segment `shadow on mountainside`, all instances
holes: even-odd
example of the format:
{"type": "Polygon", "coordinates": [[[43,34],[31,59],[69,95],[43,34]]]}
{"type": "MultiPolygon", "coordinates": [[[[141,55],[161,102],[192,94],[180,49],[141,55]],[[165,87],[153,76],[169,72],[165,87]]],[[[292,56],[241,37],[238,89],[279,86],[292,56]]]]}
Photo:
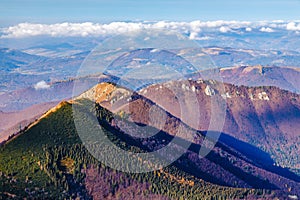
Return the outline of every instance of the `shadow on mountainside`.
{"type": "MultiPolygon", "coordinates": [[[[273,165],[274,162],[267,153],[251,145],[236,139],[226,134],[222,133],[216,146],[221,148],[228,153],[242,160],[249,165],[253,165],[259,168],[287,178],[299,182],[300,177],[286,169],[274,166],[273,165]]],[[[205,158],[210,162],[219,166],[229,173],[248,184],[253,188],[260,189],[278,189],[278,187],[268,181],[266,177],[254,175],[240,167],[236,166],[228,160],[228,158],[222,156],[214,151],[211,151],[205,158]]],[[[117,128],[107,123],[101,122],[99,120],[100,124],[130,145],[137,146],[146,151],[150,152],[158,149],[154,146],[145,145],[145,141],[155,141],[156,145],[162,148],[168,144],[175,137],[163,131],[159,131],[156,135],[146,139],[135,138],[121,131],[117,128]],[[164,139],[164,144],[160,143],[164,139]]],[[[204,170],[200,170],[195,166],[193,166],[188,162],[200,164],[205,161],[198,156],[195,160],[188,158],[188,154],[184,154],[176,161],[173,164],[184,171],[204,180],[218,185],[229,186],[235,186],[228,180],[220,178],[221,176],[216,177],[215,174],[222,173],[216,171],[212,173],[204,170]]],[[[188,150],[197,156],[202,145],[192,143],[188,150]]],[[[185,140],[178,138],[177,145],[185,144],[185,140]]],[[[137,124],[139,125],[146,126],[145,124],[137,124]]],[[[236,187],[241,187],[240,185],[236,185],[236,187]]]]}

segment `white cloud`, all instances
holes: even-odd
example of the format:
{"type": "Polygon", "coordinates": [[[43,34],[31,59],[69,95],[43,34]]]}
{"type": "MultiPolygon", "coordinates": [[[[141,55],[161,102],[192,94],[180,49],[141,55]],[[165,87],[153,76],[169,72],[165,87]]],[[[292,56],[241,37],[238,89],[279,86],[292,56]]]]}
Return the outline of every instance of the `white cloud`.
{"type": "Polygon", "coordinates": [[[281,20],[273,21],[261,21],[257,22],[239,21],[225,21],[221,20],[215,21],[198,21],[186,22],[171,22],[167,21],[149,22],[114,22],[106,24],[94,23],[89,22],[81,23],[68,23],[44,24],[22,23],[12,26],[0,29],[1,38],[18,38],[44,35],[54,37],[68,37],[77,36],[81,37],[94,36],[106,36],[125,33],[128,32],[149,29],[166,29],[175,31],[186,34],[189,34],[190,39],[198,39],[199,33],[207,31],[219,31],[223,33],[231,32],[233,31],[239,33],[246,31],[260,30],[262,32],[274,32],[274,30],[290,30],[288,31],[300,30],[300,22],[286,22],[281,20]]]}
{"type": "Polygon", "coordinates": [[[268,27],[264,27],[260,28],[260,31],[263,32],[271,33],[275,31],[274,30],[268,27]]]}
{"type": "Polygon", "coordinates": [[[198,33],[196,32],[191,32],[189,36],[189,39],[193,40],[197,39],[198,35],[198,33]]]}
{"type": "Polygon", "coordinates": [[[39,82],[34,85],[34,88],[37,90],[45,89],[49,89],[50,87],[50,85],[49,85],[43,80],[39,82]]]}
{"type": "Polygon", "coordinates": [[[295,22],[291,22],[287,24],[286,27],[287,30],[298,31],[300,31],[300,23],[296,24],[295,22]]]}
{"type": "Polygon", "coordinates": [[[222,28],[221,26],[219,30],[221,31],[219,32],[225,33],[229,32],[232,30],[228,27],[222,26],[222,28]]]}
{"type": "Polygon", "coordinates": [[[85,23],[71,23],[49,24],[51,25],[45,24],[39,24],[23,23],[3,29],[3,36],[1,37],[16,38],[33,36],[42,35],[47,35],[55,37],[66,36],[80,36],[84,37],[94,35],[105,35],[128,32],[138,30],[147,26],[140,23],[115,22],[108,24],[96,24],[87,22],[85,23]]]}

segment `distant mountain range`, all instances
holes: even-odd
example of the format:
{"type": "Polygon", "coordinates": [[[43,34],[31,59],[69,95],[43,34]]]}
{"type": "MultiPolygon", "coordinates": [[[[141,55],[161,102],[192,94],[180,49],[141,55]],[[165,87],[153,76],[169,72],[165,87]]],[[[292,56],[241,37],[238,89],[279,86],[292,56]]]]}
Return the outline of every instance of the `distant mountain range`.
{"type": "Polygon", "coordinates": [[[19,50],[15,50],[4,48],[0,49],[0,55],[1,59],[0,62],[1,67],[0,74],[2,78],[0,84],[0,93],[13,91],[18,89],[22,89],[34,85],[38,82],[43,80],[47,82],[50,82],[62,80],[66,80],[76,76],[76,72],[80,65],[84,57],[79,55],[77,57],[51,58],[39,55],[28,54],[28,53],[19,50]]]}
{"type": "MultiPolygon", "coordinates": [[[[0,49],[0,61],[1,69],[0,74],[3,78],[0,83],[0,92],[9,92],[14,90],[32,86],[40,81],[53,82],[76,77],[78,71],[82,62],[92,49],[94,46],[83,47],[79,45],[67,43],[60,43],[56,45],[48,45],[36,46],[21,50],[4,48],[0,49]]],[[[201,70],[216,68],[222,68],[236,66],[248,66],[259,65],[272,67],[275,66],[285,67],[287,66],[296,68],[300,66],[300,54],[296,51],[280,50],[264,50],[238,49],[218,47],[211,46],[209,47],[194,49],[183,49],[172,52],[189,59],[195,66],[201,70]],[[206,66],[202,64],[200,59],[195,57],[195,55],[207,57],[208,55],[214,64],[214,66],[210,65],[206,66]],[[200,63],[192,62],[197,59],[200,63]]],[[[96,69],[89,73],[102,73],[101,69],[96,69]]],[[[173,61],[175,65],[179,65],[180,63],[176,63],[179,59],[173,61]]],[[[131,56],[138,54],[138,50],[135,54],[131,56]]]]}

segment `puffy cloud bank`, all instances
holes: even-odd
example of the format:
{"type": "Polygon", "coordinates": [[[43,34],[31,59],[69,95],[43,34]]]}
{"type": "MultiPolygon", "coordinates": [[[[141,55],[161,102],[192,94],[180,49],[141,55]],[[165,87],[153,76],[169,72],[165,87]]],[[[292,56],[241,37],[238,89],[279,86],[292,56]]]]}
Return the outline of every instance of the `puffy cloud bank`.
{"type": "Polygon", "coordinates": [[[94,36],[103,36],[119,34],[127,32],[149,29],[166,29],[180,32],[189,35],[190,39],[200,39],[199,34],[206,31],[217,31],[221,33],[225,33],[232,32],[239,33],[255,31],[270,33],[280,31],[300,31],[300,21],[291,21],[287,22],[278,20],[274,21],[249,22],[247,21],[224,21],[220,20],[218,21],[206,21],[178,22],[169,22],[165,21],[151,22],[114,22],[106,24],[94,23],[89,22],[81,23],[69,23],[45,24],[23,23],[1,29],[0,32],[1,38],[17,38],[37,36],[43,35],[55,37],[68,37],[77,36],[81,37],[94,36]]]}
{"type": "Polygon", "coordinates": [[[267,32],[270,33],[275,31],[271,28],[267,27],[263,27],[259,30],[262,32],[267,32]]]}
{"type": "Polygon", "coordinates": [[[39,82],[34,85],[34,88],[37,90],[45,89],[49,89],[50,87],[50,85],[49,85],[43,80],[39,82]]]}
{"type": "Polygon", "coordinates": [[[287,30],[298,31],[300,31],[300,23],[291,22],[287,24],[287,30]]]}

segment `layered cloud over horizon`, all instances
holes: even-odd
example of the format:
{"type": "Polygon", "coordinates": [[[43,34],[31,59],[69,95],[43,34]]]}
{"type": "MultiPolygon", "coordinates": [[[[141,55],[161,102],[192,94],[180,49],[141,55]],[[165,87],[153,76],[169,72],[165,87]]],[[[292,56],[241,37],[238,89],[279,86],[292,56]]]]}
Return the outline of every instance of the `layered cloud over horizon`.
{"type": "Polygon", "coordinates": [[[206,21],[178,22],[159,21],[157,22],[115,22],[104,24],[88,22],[82,23],[70,23],[66,22],[64,23],[48,24],[22,23],[1,29],[0,32],[1,38],[20,38],[37,36],[64,37],[88,37],[107,36],[148,29],[165,29],[179,32],[188,35],[190,39],[197,40],[202,40],[207,38],[198,36],[203,32],[207,32],[234,33],[241,34],[256,31],[256,32],[269,33],[284,31],[292,31],[298,33],[300,32],[300,21],[283,21],[279,20],[275,21],[262,21],[258,22],[240,21],[226,21],[221,20],[217,21],[206,21]]]}

